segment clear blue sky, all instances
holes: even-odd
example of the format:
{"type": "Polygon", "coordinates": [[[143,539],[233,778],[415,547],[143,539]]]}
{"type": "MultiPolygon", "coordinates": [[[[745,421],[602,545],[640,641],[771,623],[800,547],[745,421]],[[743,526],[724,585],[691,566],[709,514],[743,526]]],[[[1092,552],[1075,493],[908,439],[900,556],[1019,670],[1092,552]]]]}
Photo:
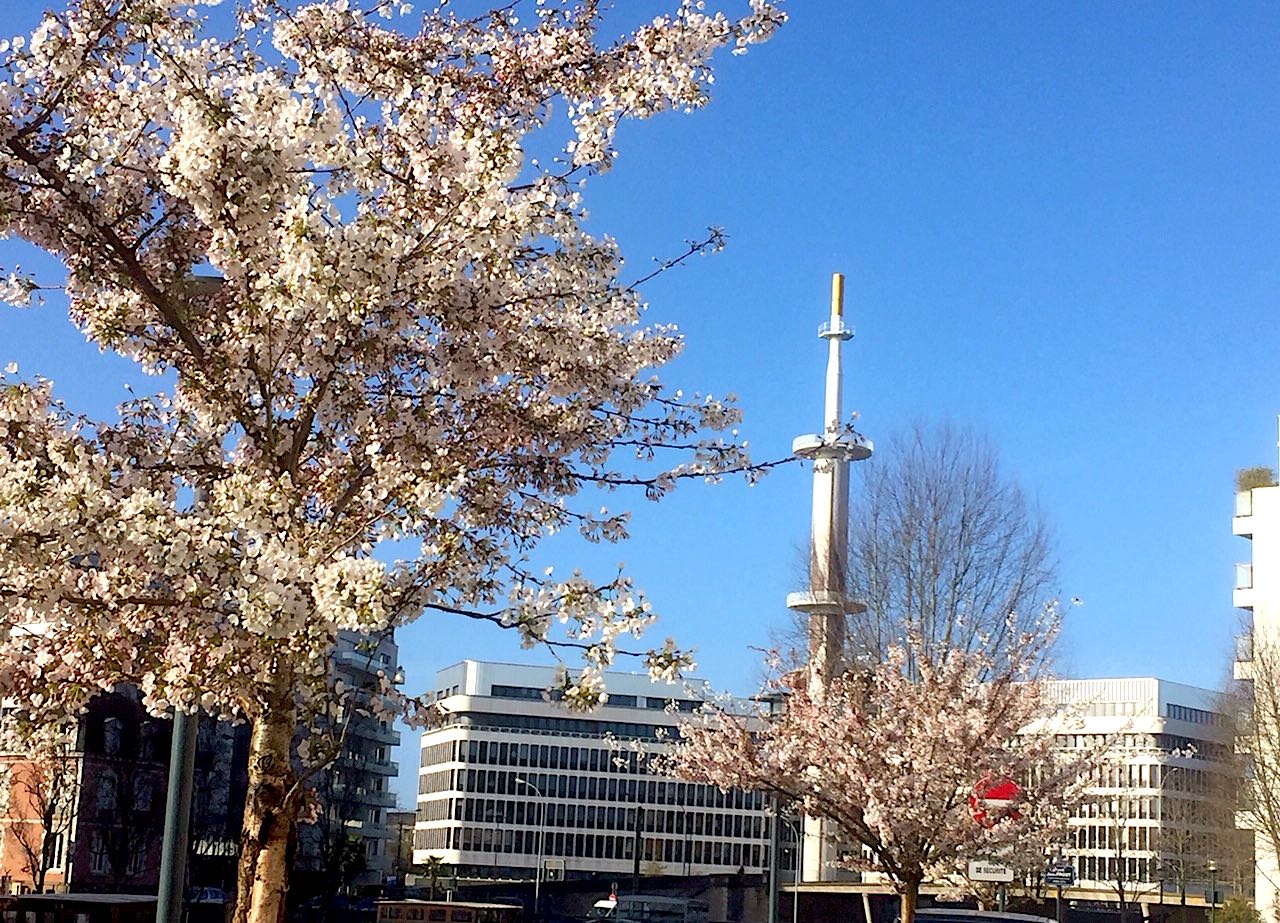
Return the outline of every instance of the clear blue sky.
{"type": "MultiPolygon", "coordinates": [[[[625,126],[618,167],[588,189],[595,228],[618,236],[637,276],[712,223],[726,227],[730,247],[650,284],[651,320],[679,323],[690,347],[668,378],[686,388],[738,393],[748,414],[745,430],[761,459],[786,454],[793,436],[819,427],[823,349],[814,332],[825,314],[830,272],[847,273],[847,313],[859,329],[847,355],[846,397],[872,439],[918,419],[947,419],[983,430],[1057,529],[1064,591],[1086,602],[1070,612],[1060,662],[1068,675],[1154,675],[1216,687],[1230,668],[1232,562],[1249,559],[1248,543],[1229,534],[1234,471],[1251,464],[1275,464],[1280,371],[1276,302],[1280,281],[1280,19],[1269,5],[1113,4],[854,4],[838,0],[792,0],[792,22],[769,44],[740,59],[724,58],[710,109],[625,126]]],[[[697,647],[706,678],[741,691],[757,676],[758,647],[782,615],[808,528],[809,472],[791,467],[756,486],[687,487],[659,506],[636,500],[635,538],[627,546],[585,550],[570,541],[549,547],[562,571],[580,563],[599,572],[623,559],[664,616],[658,631],[697,647]]],[[[32,313],[0,310],[0,358],[55,377],[72,406],[100,413],[116,399],[125,366],[88,349],[52,304],[32,313]]],[[[465,657],[543,661],[493,630],[432,616],[401,634],[402,656],[412,689],[428,689],[434,669],[465,657]]],[[[34,19],[27,2],[0,4],[15,31],[34,19]]],[[[407,778],[418,761],[411,745],[402,755],[407,778]]],[[[23,250],[5,243],[0,264],[23,250]]]]}

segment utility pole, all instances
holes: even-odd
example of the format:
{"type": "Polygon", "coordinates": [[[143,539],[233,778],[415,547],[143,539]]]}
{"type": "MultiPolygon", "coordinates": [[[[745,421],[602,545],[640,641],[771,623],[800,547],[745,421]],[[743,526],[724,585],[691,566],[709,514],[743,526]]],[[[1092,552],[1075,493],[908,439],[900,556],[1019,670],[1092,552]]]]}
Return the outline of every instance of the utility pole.
{"type": "Polygon", "coordinates": [[[166,800],[165,823],[162,844],[156,923],[181,923],[185,884],[191,808],[194,785],[194,765],[198,741],[199,711],[189,713],[175,708],[166,800]]]}
{"type": "Polygon", "coordinates": [[[645,808],[637,803],[636,809],[634,835],[633,858],[632,894],[640,894],[641,862],[645,816],[645,808]]]}
{"type": "MultiPolygon", "coordinates": [[[[199,710],[198,704],[190,713],[175,707],[166,800],[166,805],[157,904],[156,923],[181,923],[187,866],[191,810],[194,786],[194,764],[198,744],[199,710]]],[[[222,277],[192,275],[183,280],[183,290],[187,297],[209,297],[217,293],[226,282],[222,277]]],[[[198,508],[203,498],[203,489],[197,489],[195,503],[198,508]]]]}
{"type": "MultiPolygon", "coordinates": [[[[849,462],[868,459],[874,450],[871,441],[854,431],[843,417],[841,346],[855,335],[843,322],[844,275],[836,273],[832,279],[830,320],[820,326],[818,335],[828,343],[825,386],[824,431],[798,437],[793,441],[793,454],[813,463],[812,526],[808,591],[788,594],[787,607],[807,617],[809,636],[808,663],[810,694],[817,699],[836,674],[843,654],[846,616],[865,611],[865,606],[848,598],[848,546],[849,462]]],[[[804,849],[811,854],[803,862],[806,880],[821,881],[824,869],[828,867],[831,836],[822,818],[805,817],[804,849]]]]}

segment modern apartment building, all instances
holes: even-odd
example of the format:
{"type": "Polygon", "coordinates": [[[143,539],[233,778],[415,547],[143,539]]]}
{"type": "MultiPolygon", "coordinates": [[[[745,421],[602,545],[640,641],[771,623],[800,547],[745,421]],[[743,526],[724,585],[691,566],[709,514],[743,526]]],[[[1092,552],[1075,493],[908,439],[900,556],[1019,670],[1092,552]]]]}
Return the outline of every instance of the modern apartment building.
{"type": "Polygon", "coordinates": [[[463,878],[532,878],[541,856],[546,878],[630,875],[638,847],[642,873],[699,875],[768,868],[768,822],[763,795],[684,783],[653,772],[650,759],[660,748],[661,736],[674,733],[681,716],[701,704],[682,684],[654,684],[646,674],[608,673],[608,703],[590,714],[573,713],[550,701],[545,691],[554,684],[555,669],[467,660],[438,672],[435,694],[449,711],[448,721],[422,735],[414,863],[436,856],[463,878]]]}
{"type": "MultiPolygon", "coordinates": [[[[1247,629],[1237,641],[1235,676],[1247,689],[1255,678],[1255,643],[1259,650],[1280,651],[1280,494],[1273,472],[1266,469],[1247,469],[1238,477],[1232,533],[1251,540],[1251,560],[1236,564],[1233,604],[1244,614],[1247,629]]],[[[1256,856],[1255,905],[1264,920],[1274,920],[1280,908],[1280,863],[1270,838],[1261,830],[1256,830],[1254,847],[1256,856]]],[[[1251,823],[1246,811],[1240,816],[1243,823],[1251,823]]]]}
{"type": "Polygon", "coordinates": [[[1213,691],[1153,678],[1064,680],[1050,683],[1052,697],[1080,718],[1078,726],[1060,736],[1063,747],[1093,747],[1104,741],[1109,747],[1107,759],[1091,781],[1087,799],[1070,820],[1070,838],[1063,857],[1075,867],[1078,887],[1103,892],[1098,898],[1116,901],[1122,888],[1128,900],[1177,903],[1189,896],[1192,903],[1201,903],[1212,879],[1219,881],[1219,890],[1237,890],[1231,886],[1252,871],[1252,854],[1247,836],[1235,829],[1233,793],[1238,784],[1231,755],[1232,739],[1213,691]]]}
{"type": "MultiPolygon", "coordinates": [[[[317,790],[322,807],[316,822],[300,829],[299,862],[317,872],[333,875],[332,857],[341,840],[358,840],[363,859],[363,869],[351,885],[377,885],[383,883],[392,870],[397,832],[388,815],[397,806],[392,784],[399,771],[397,763],[390,758],[392,748],[400,742],[400,735],[388,720],[353,711],[341,719],[348,721],[341,756],[333,767],[321,775],[317,790]]],[[[378,687],[380,673],[391,680],[398,677],[398,647],[391,637],[373,641],[356,633],[346,632],[340,634],[333,656],[333,671],[357,699],[355,706],[365,705],[378,687]]]]}

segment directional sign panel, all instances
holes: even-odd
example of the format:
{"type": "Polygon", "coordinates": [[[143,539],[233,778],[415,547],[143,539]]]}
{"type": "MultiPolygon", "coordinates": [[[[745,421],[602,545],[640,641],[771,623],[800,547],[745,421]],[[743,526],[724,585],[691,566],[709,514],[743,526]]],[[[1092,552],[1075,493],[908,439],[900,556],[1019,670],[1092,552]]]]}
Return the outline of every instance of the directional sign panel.
{"type": "Polygon", "coordinates": [[[1075,884],[1075,871],[1073,865],[1063,865],[1051,865],[1046,869],[1044,880],[1047,885],[1059,887],[1068,887],[1075,884]]]}
{"type": "Polygon", "coordinates": [[[968,862],[968,878],[972,881],[979,881],[1009,883],[1014,880],[1013,868],[984,860],[976,860],[968,862]]]}

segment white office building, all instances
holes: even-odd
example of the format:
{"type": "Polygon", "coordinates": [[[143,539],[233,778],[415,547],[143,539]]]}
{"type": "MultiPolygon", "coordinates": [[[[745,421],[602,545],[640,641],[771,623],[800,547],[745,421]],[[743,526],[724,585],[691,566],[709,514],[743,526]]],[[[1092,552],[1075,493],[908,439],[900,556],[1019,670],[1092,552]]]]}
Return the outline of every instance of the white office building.
{"type": "Polygon", "coordinates": [[[638,844],[642,874],[698,874],[764,870],[768,863],[768,820],[762,795],[686,783],[652,773],[648,758],[661,749],[660,736],[674,733],[681,716],[701,704],[683,684],[655,684],[644,674],[608,673],[608,703],[590,714],[573,713],[546,698],[555,676],[554,668],[466,660],[437,673],[436,695],[450,713],[446,724],[423,734],[414,847],[415,864],[435,855],[464,878],[532,878],[542,855],[545,877],[601,875],[623,878],[632,872],[638,844]]]}
{"type": "Polygon", "coordinates": [[[1078,888],[1103,892],[1099,899],[1116,901],[1119,887],[1132,899],[1147,903],[1201,903],[1212,880],[1216,879],[1219,891],[1229,890],[1233,875],[1252,857],[1242,858],[1241,834],[1235,830],[1231,777],[1231,740],[1214,691],[1152,678],[1066,680],[1050,683],[1052,697],[1080,719],[1059,741],[1063,747],[1093,748],[1105,741],[1108,746],[1106,763],[1095,772],[1086,800],[1070,820],[1070,835],[1064,857],[1075,869],[1078,888]]]}
{"type": "MultiPolygon", "coordinates": [[[[1234,534],[1250,540],[1251,558],[1236,565],[1233,603],[1244,615],[1248,628],[1237,644],[1235,678],[1247,681],[1254,677],[1254,641],[1272,651],[1280,642],[1280,486],[1276,486],[1274,474],[1262,468],[1243,472],[1237,488],[1232,526],[1234,534]]],[[[1255,905],[1264,920],[1275,920],[1280,908],[1280,863],[1270,838],[1261,830],[1256,830],[1254,847],[1256,856],[1255,905]]],[[[1246,811],[1240,818],[1245,825],[1251,822],[1246,811]]]]}

